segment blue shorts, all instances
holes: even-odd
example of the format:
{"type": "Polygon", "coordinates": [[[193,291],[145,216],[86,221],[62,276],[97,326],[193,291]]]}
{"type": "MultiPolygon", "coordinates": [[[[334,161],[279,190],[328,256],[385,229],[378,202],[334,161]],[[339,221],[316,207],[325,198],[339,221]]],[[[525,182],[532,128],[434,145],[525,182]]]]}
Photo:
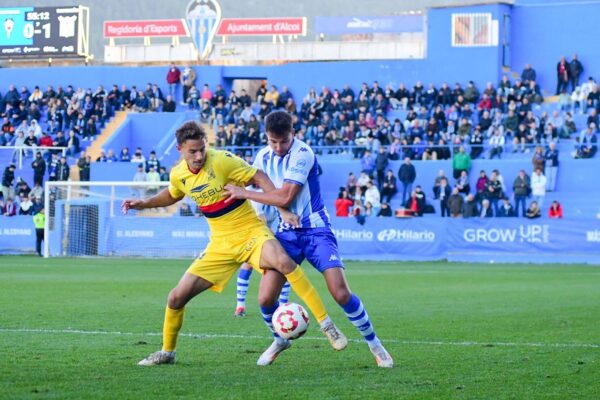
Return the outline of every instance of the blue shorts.
{"type": "Polygon", "coordinates": [[[289,255],[297,264],[301,264],[305,259],[321,273],[330,268],[344,268],[343,264],[340,258],[338,250],[337,241],[331,229],[327,228],[312,228],[310,229],[290,230],[276,233],[276,237],[289,255]]]}

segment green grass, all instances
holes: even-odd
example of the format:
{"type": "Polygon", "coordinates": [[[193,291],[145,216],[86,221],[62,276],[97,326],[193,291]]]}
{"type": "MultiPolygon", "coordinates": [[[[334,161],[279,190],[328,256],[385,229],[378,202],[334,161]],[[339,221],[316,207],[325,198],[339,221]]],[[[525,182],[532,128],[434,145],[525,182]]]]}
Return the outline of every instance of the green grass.
{"type": "Polygon", "coordinates": [[[256,358],[271,343],[256,306],[257,278],[252,279],[249,297],[249,315],[245,318],[232,318],[235,301],[235,282],[231,282],[223,294],[204,293],[189,304],[179,344],[177,365],[146,368],[136,366],[137,361],[160,347],[163,312],[167,293],[187,267],[187,261],[96,259],[41,259],[30,257],[0,257],[0,398],[113,399],[184,398],[227,399],[397,399],[401,398],[538,399],[600,399],[600,269],[584,266],[421,263],[347,263],[347,276],[354,291],[361,296],[379,335],[395,359],[396,367],[390,371],[378,369],[366,346],[330,297],[320,276],[308,268],[310,278],[316,284],[334,320],[352,341],[344,352],[335,353],[314,326],[270,367],[256,367],[256,358]]]}

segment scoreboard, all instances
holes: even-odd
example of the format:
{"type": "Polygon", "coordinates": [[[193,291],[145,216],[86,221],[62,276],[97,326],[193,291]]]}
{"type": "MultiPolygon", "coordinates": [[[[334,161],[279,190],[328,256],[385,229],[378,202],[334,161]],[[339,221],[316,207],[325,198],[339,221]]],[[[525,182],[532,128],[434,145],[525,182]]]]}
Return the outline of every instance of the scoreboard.
{"type": "Polygon", "coordinates": [[[10,58],[14,59],[25,58],[75,57],[86,55],[81,48],[81,37],[84,24],[82,12],[83,7],[77,6],[66,6],[64,7],[26,7],[0,8],[0,58],[10,58]]]}

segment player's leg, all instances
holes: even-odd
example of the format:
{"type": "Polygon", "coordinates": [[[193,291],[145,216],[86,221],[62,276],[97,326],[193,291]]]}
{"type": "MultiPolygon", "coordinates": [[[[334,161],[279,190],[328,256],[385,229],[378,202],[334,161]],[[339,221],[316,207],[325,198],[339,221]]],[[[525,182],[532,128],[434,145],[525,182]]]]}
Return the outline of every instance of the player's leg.
{"type": "Polygon", "coordinates": [[[244,317],[246,314],[246,299],[248,290],[249,282],[252,272],[252,267],[247,263],[243,263],[239,271],[237,279],[237,302],[235,311],[233,316],[240,317],[244,317]]]}
{"type": "Polygon", "coordinates": [[[137,364],[145,367],[159,364],[171,364],[175,362],[175,351],[178,334],[181,328],[183,321],[185,305],[193,298],[200,293],[214,285],[212,283],[196,275],[186,272],[181,279],[176,287],[169,293],[163,327],[163,345],[161,350],[151,354],[146,358],[137,364]]]}
{"type": "Polygon", "coordinates": [[[257,361],[257,365],[263,366],[269,365],[276,359],[279,354],[290,347],[291,343],[289,340],[283,339],[275,332],[272,322],[272,317],[279,304],[277,297],[285,281],[285,277],[280,273],[274,270],[266,270],[261,279],[259,290],[259,296],[258,300],[262,316],[265,323],[274,336],[273,342],[262,354],[257,361]]]}
{"type": "Polygon", "coordinates": [[[331,295],[344,311],[350,321],[362,335],[376,359],[379,367],[393,367],[393,359],[385,349],[376,334],[364,305],[358,296],[351,291],[345,276],[343,265],[340,258],[335,237],[330,231],[312,235],[306,240],[307,244],[305,251],[308,261],[323,274],[331,295]]]}
{"type": "Polygon", "coordinates": [[[279,296],[278,302],[281,304],[285,304],[289,302],[289,298],[291,289],[289,282],[285,281],[285,282],[282,288],[281,287],[281,292],[279,296]]]}
{"type": "Polygon", "coordinates": [[[323,275],[332,296],[344,311],[349,320],[361,334],[367,343],[377,362],[379,367],[393,367],[393,359],[386,350],[377,336],[371,322],[368,314],[361,300],[356,294],[352,293],[347,282],[343,268],[339,267],[334,267],[323,270],[323,275]]]}
{"type": "Polygon", "coordinates": [[[260,267],[267,269],[274,269],[283,274],[294,291],[308,307],[320,326],[322,331],[328,338],[333,348],[337,350],[343,350],[347,345],[347,339],[338,329],[329,317],[321,299],[318,293],[300,266],[297,262],[302,260],[303,256],[301,253],[293,255],[295,252],[294,248],[290,245],[290,257],[286,252],[282,246],[276,239],[266,241],[263,245],[260,260],[260,267]],[[290,258],[291,255],[294,259],[290,258]]]}

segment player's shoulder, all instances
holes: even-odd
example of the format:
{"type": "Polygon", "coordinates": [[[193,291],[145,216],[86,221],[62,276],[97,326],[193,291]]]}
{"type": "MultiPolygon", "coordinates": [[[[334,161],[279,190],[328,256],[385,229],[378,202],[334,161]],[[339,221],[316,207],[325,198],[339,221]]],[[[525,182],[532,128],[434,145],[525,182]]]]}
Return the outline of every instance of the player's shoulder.
{"type": "Polygon", "coordinates": [[[303,141],[299,139],[295,138],[291,150],[294,154],[294,152],[299,153],[306,153],[313,154],[313,152],[309,145],[303,141]]]}
{"type": "Polygon", "coordinates": [[[170,172],[170,177],[177,177],[182,175],[186,173],[188,170],[187,164],[185,160],[181,160],[178,164],[173,167],[170,172]]]}
{"type": "Polygon", "coordinates": [[[315,157],[314,153],[310,146],[304,142],[298,139],[294,139],[294,142],[290,150],[290,157],[296,159],[314,159],[315,157]]]}
{"type": "Polygon", "coordinates": [[[255,166],[258,162],[259,165],[264,165],[272,153],[272,148],[271,150],[270,146],[265,146],[256,153],[255,160],[255,166]]]}

